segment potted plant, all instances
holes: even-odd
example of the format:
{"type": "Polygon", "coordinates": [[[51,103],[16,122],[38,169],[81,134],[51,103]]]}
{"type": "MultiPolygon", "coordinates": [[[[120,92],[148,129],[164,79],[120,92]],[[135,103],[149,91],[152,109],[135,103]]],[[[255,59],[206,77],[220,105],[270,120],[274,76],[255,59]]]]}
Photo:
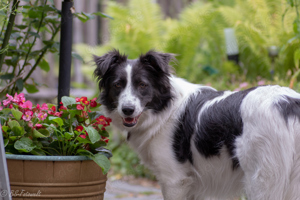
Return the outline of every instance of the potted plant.
{"type": "Polygon", "coordinates": [[[110,151],[104,148],[109,141],[106,129],[110,124],[111,119],[105,117],[98,111],[94,111],[101,105],[96,102],[96,98],[89,100],[85,97],[77,98],[67,97],[63,97],[58,110],[55,105],[51,104],[33,105],[31,101],[26,100],[23,93],[18,94],[16,93],[14,97],[7,94],[7,98],[0,103],[0,119],[4,142],[13,197],[33,199],[37,198],[50,199],[103,199],[103,194],[105,190],[106,174],[110,167],[110,163],[108,159],[111,155],[110,151]]]}

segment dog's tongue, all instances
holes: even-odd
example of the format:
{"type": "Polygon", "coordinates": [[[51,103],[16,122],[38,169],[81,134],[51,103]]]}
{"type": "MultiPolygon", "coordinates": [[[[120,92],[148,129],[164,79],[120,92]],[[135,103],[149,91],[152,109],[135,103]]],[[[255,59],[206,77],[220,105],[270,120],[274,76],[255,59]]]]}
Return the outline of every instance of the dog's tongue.
{"type": "Polygon", "coordinates": [[[136,125],[137,121],[137,118],[133,118],[127,117],[129,118],[123,118],[123,124],[128,127],[132,127],[136,125]]]}
{"type": "Polygon", "coordinates": [[[133,123],[134,122],[134,118],[128,118],[130,117],[126,118],[123,120],[127,123],[133,123]]]}

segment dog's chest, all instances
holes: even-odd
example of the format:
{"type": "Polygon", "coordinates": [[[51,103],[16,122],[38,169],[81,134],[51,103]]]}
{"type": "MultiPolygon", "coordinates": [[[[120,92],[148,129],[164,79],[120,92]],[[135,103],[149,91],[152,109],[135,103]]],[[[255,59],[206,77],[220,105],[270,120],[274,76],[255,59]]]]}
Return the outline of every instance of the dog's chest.
{"type": "Polygon", "coordinates": [[[164,169],[164,168],[168,169],[171,164],[175,164],[176,160],[174,158],[174,153],[172,150],[172,139],[171,134],[172,134],[170,130],[160,130],[160,132],[156,134],[148,132],[141,133],[135,132],[130,132],[130,136],[128,140],[129,145],[137,152],[143,164],[144,164],[151,170],[155,173],[164,169]],[[147,138],[150,134],[152,136],[147,138]]]}

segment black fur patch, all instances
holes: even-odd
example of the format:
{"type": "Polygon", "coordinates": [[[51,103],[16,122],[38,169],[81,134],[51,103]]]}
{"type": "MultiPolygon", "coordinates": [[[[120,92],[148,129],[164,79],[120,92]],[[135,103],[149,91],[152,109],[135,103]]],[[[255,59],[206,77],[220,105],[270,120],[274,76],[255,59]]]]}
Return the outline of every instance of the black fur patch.
{"type": "Polygon", "coordinates": [[[195,96],[191,97],[187,106],[186,111],[180,118],[181,122],[176,131],[174,137],[175,139],[173,145],[177,160],[183,163],[188,159],[192,164],[192,154],[190,148],[191,148],[190,144],[192,135],[196,133],[195,140],[195,145],[198,151],[207,158],[220,155],[221,148],[225,145],[227,148],[231,157],[232,155],[233,168],[239,167],[239,162],[234,156],[234,143],[236,137],[242,134],[243,126],[240,110],[240,106],[245,96],[255,88],[250,89],[234,93],[203,111],[200,117],[200,122],[198,123],[197,120],[198,113],[202,110],[204,104],[215,98],[224,94],[224,92],[207,89],[202,89],[200,93],[195,96]],[[198,130],[194,129],[197,122],[198,126],[198,130]]]}
{"type": "Polygon", "coordinates": [[[300,118],[300,99],[293,98],[288,96],[284,96],[284,98],[288,101],[283,100],[279,101],[276,105],[280,112],[284,118],[287,124],[289,116],[293,116],[298,117],[299,120],[300,118]]]}
{"type": "Polygon", "coordinates": [[[175,153],[176,157],[179,162],[183,163],[187,160],[188,160],[192,163],[194,162],[193,161],[190,142],[191,142],[191,138],[194,132],[198,114],[200,111],[204,103],[218,96],[222,96],[224,92],[220,91],[221,92],[217,92],[211,89],[202,89],[200,94],[191,97],[188,101],[187,106],[185,111],[179,119],[179,124],[175,132],[173,144],[173,149],[175,153]]]}

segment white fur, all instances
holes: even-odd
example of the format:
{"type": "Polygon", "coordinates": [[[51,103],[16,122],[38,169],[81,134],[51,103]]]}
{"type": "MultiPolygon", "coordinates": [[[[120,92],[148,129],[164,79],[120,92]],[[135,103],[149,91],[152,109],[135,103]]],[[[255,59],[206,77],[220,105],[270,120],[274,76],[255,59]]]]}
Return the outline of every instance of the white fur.
{"type": "MultiPolygon", "coordinates": [[[[300,95],[292,90],[277,86],[265,86],[252,91],[246,96],[241,105],[241,114],[244,126],[242,135],[236,139],[236,155],[240,163],[240,168],[232,170],[232,160],[224,147],[221,151],[221,155],[210,158],[206,158],[198,152],[192,141],[191,146],[194,164],[187,162],[180,164],[176,159],[172,148],[174,131],[180,114],[184,111],[189,97],[198,93],[199,89],[207,86],[196,85],[179,78],[172,76],[170,80],[174,99],[169,107],[155,116],[151,110],[145,110],[140,117],[137,126],[130,128],[124,127],[119,112],[107,112],[108,117],[112,118],[114,124],[122,130],[130,131],[130,137],[129,144],[139,155],[143,162],[156,176],[160,182],[165,200],[197,200],[210,198],[221,199],[235,199],[244,193],[248,196],[248,200],[295,200],[300,199],[300,126],[298,118],[290,119],[288,125],[274,106],[274,102],[284,99],[283,94],[300,100],[300,95]]],[[[217,102],[232,94],[232,92],[225,92],[223,95],[206,103],[202,111],[213,105],[217,102]]],[[[131,94],[131,89],[129,85],[123,93],[131,94]]],[[[132,101],[120,96],[120,105],[124,101],[132,101]]],[[[127,66],[127,73],[130,74],[131,67],[127,66]]],[[[197,116],[200,121],[201,113],[197,116]]]]}
{"type": "Polygon", "coordinates": [[[141,106],[141,103],[138,97],[133,94],[133,89],[131,77],[132,77],[132,66],[128,64],[125,70],[126,70],[127,82],[126,86],[122,93],[120,95],[118,102],[119,102],[117,110],[120,115],[124,118],[126,117],[122,111],[122,108],[127,105],[134,105],[135,109],[134,108],[134,112],[132,115],[133,118],[138,116],[143,110],[141,106]]]}

